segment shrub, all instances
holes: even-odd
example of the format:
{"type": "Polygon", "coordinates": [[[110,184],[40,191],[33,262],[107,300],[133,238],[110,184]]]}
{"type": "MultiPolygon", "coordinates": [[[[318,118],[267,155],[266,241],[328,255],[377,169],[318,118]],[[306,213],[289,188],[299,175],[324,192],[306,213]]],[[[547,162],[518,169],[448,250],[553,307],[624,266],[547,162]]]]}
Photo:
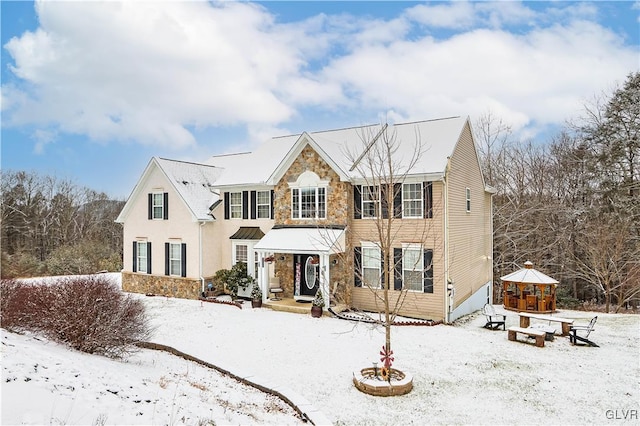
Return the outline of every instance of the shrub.
{"type": "Polygon", "coordinates": [[[118,287],[105,276],[96,275],[58,278],[51,284],[41,283],[37,285],[17,285],[6,280],[2,280],[3,304],[5,288],[13,295],[7,302],[8,312],[2,314],[2,326],[8,329],[29,330],[40,333],[53,340],[64,343],[80,351],[114,357],[120,357],[132,350],[132,344],[149,337],[150,329],[142,302],[122,293],[118,287]]]}

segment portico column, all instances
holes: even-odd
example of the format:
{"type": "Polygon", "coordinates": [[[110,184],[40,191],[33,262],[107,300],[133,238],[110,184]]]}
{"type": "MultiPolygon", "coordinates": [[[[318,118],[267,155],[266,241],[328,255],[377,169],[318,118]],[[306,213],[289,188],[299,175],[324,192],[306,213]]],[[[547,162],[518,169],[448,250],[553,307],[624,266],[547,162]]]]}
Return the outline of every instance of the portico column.
{"type": "Polygon", "coordinates": [[[268,269],[267,271],[268,266],[266,265],[264,252],[259,251],[258,254],[258,284],[262,291],[262,300],[264,304],[268,299],[268,269]]]}
{"type": "Polygon", "coordinates": [[[319,267],[321,272],[320,277],[320,287],[325,303],[325,308],[328,308],[330,304],[330,294],[329,290],[330,286],[330,278],[329,257],[329,253],[324,253],[319,255],[320,262],[319,267]]]}

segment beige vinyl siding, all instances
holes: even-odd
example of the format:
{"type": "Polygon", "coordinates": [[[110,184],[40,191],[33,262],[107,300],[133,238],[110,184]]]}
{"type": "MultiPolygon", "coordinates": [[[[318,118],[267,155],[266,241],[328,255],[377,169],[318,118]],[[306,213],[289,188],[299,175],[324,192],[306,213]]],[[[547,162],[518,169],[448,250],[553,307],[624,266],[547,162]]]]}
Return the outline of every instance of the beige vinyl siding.
{"type": "MultiPolygon", "coordinates": [[[[393,219],[391,233],[394,237],[391,247],[400,248],[404,242],[421,244],[424,248],[433,250],[433,275],[434,293],[428,293],[390,290],[390,298],[391,306],[396,306],[399,297],[403,297],[398,314],[406,316],[427,319],[440,320],[444,318],[444,270],[443,207],[444,203],[442,182],[433,182],[433,208],[434,214],[432,219],[393,219]]],[[[359,219],[351,221],[349,238],[352,247],[361,245],[361,241],[370,241],[377,242],[380,238],[376,228],[377,219],[359,219]]],[[[352,306],[357,309],[374,312],[378,312],[384,310],[381,299],[375,296],[374,292],[379,292],[381,297],[382,290],[373,290],[366,287],[354,287],[351,279],[352,293],[352,306]]]]}
{"type": "Polygon", "coordinates": [[[490,219],[488,201],[477,155],[473,142],[470,129],[467,122],[451,158],[447,174],[448,204],[449,278],[454,282],[455,290],[454,308],[458,306],[489,280],[491,272],[491,256],[490,243],[486,240],[492,238],[487,231],[490,219]],[[466,191],[468,187],[471,194],[471,208],[468,213],[466,207],[466,191]]]}

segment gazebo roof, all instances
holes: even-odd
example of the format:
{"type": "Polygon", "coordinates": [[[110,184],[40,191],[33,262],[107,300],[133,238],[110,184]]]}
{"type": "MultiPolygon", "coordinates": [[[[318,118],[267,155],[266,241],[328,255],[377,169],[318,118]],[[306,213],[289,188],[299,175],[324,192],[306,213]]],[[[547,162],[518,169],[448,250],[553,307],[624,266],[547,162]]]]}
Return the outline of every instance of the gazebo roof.
{"type": "Polygon", "coordinates": [[[527,261],[524,268],[512,273],[501,277],[500,279],[503,281],[519,283],[536,284],[559,284],[559,282],[543,273],[533,268],[533,262],[527,261]]]}

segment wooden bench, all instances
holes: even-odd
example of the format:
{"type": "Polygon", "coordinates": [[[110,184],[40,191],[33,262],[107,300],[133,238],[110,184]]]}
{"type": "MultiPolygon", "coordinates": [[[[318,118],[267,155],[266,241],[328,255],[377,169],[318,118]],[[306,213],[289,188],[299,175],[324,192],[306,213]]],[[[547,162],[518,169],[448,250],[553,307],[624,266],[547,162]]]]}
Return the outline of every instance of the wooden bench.
{"type": "Polygon", "coordinates": [[[518,333],[525,334],[529,336],[535,337],[535,346],[540,347],[544,347],[546,333],[542,330],[530,328],[514,327],[510,327],[508,330],[508,340],[513,341],[517,341],[516,336],[518,333]]]}
{"type": "Polygon", "coordinates": [[[547,315],[535,314],[524,312],[519,312],[520,320],[520,327],[525,328],[529,327],[531,318],[540,320],[558,322],[562,323],[562,335],[565,336],[569,335],[571,326],[575,320],[558,317],[547,315]]]}

